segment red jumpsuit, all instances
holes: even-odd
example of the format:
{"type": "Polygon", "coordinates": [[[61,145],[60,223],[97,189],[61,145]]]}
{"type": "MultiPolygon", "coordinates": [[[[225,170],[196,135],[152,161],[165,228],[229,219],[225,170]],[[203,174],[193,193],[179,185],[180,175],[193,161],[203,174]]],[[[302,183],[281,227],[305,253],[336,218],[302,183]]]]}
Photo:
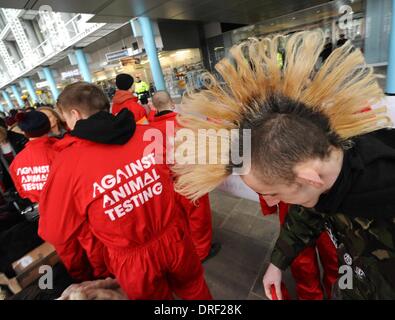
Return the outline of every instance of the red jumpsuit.
{"type": "MultiPolygon", "coordinates": [[[[105,262],[111,273],[115,276],[130,299],[173,299],[173,293],[184,299],[210,299],[211,295],[204,279],[203,269],[179,211],[175,205],[172,179],[167,165],[156,163],[156,154],[145,152],[149,143],[143,139],[144,133],[150,126],[137,126],[133,136],[124,144],[102,144],[75,137],[66,137],[69,143],[54,161],[50,175],[40,200],[41,215],[38,233],[51,244],[66,244],[73,241],[81,228],[86,225],[105,246],[105,262]]],[[[73,264],[82,266],[84,262],[77,259],[73,264]]]]}
{"type": "MultiPolygon", "coordinates": [[[[320,260],[324,270],[323,281],[326,296],[330,298],[332,286],[336,281],[338,277],[338,263],[336,249],[326,230],[320,236],[317,240],[315,247],[308,247],[301,252],[297,258],[292,262],[291,269],[292,274],[296,283],[296,289],[298,298],[302,300],[323,300],[324,294],[321,284],[321,279],[316,248],[318,251],[320,260]]],[[[277,207],[269,207],[266,203],[262,196],[259,197],[263,215],[273,214],[277,211],[277,207]]],[[[286,216],[288,212],[288,204],[281,202],[279,204],[279,211],[280,225],[284,224],[286,216]]],[[[286,286],[282,286],[283,297],[289,300],[289,295],[285,287],[286,286]]]]}
{"type": "Polygon", "coordinates": [[[11,176],[17,191],[22,198],[28,198],[32,203],[38,203],[40,195],[48,176],[51,164],[56,154],[53,145],[57,140],[57,139],[45,136],[30,141],[26,144],[24,149],[15,157],[10,166],[10,174],[11,176]]]}
{"type": "MultiPolygon", "coordinates": [[[[19,153],[13,161],[10,167],[10,172],[15,185],[18,192],[22,198],[27,198],[34,203],[39,202],[41,192],[46,182],[55,157],[64,142],[55,138],[43,137],[27,142],[24,150],[19,153]]],[[[76,234],[78,234],[73,240],[63,244],[58,243],[55,247],[58,254],[61,258],[72,277],[76,280],[81,281],[90,280],[107,276],[109,274],[103,262],[103,246],[92,234],[86,226],[81,226],[76,234]],[[79,265],[74,265],[69,262],[79,259],[84,266],[83,268],[79,265]],[[94,268],[87,268],[90,260],[94,268]],[[83,243],[86,250],[82,249],[81,243],[83,243]]]]}
{"type": "Polygon", "coordinates": [[[147,123],[146,111],[138,102],[138,98],[134,96],[131,92],[123,90],[117,90],[113,98],[112,103],[112,114],[116,115],[121,109],[126,108],[132,112],[134,116],[136,123],[142,124],[147,123]]]}
{"type": "MultiPolygon", "coordinates": [[[[210,251],[212,242],[212,216],[210,204],[209,195],[207,194],[203,196],[194,203],[188,199],[176,193],[176,203],[181,206],[182,211],[184,212],[189,230],[198,255],[202,262],[208,255],[210,251]]],[[[155,112],[150,112],[148,121],[149,119],[150,126],[159,129],[166,137],[166,123],[172,126],[176,126],[176,120],[177,112],[170,112],[160,116],[155,116],[155,112]]],[[[172,134],[171,130],[168,134],[172,134]]]]}

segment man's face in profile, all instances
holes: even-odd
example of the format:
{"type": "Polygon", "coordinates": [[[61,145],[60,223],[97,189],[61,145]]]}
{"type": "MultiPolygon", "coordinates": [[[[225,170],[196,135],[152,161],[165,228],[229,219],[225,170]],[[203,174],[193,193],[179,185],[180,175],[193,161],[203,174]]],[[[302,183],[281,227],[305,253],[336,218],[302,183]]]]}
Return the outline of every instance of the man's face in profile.
{"type": "Polygon", "coordinates": [[[271,206],[277,205],[281,201],[285,203],[300,205],[309,208],[314,207],[317,203],[322,192],[322,189],[299,180],[289,184],[282,183],[269,185],[264,183],[259,177],[260,176],[253,173],[255,172],[251,170],[249,174],[240,177],[249,187],[262,196],[268,205],[271,206]]]}

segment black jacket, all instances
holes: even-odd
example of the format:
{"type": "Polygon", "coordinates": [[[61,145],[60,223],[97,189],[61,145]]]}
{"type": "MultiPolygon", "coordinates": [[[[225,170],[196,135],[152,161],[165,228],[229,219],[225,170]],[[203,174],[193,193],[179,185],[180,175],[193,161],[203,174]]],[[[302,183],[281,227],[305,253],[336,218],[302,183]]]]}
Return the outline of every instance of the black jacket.
{"type": "Polygon", "coordinates": [[[77,121],[75,128],[71,131],[71,135],[83,139],[95,142],[97,143],[122,145],[128,142],[134,134],[136,127],[136,123],[132,112],[125,108],[123,109],[115,116],[110,113],[105,111],[101,111],[91,116],[87,119],[77,121]]]}
{"type": "MultiPolygon", "coordinates": [[[[16,133],[12,131],[7,131],[7,138],[13,149],[16,155],[17,154],[24,149],[24,147],[28,141],[28,140],[25,136],[18,133],[16,133]]],[[[0,178],[3,183],[6,190],[9,190],[10,188],[14,188],[14,186],[11,178],[8,171],[8,167],[7,169],[4,164],[4,160],[0,162],[0,178]]],[[[1,158],[3,154],[0,154],[1,158]]],[[[10,164],[9,162],[8,165],[10,164]]]]}
{"type": "Polygon", "coordinates": [[[7,134],[8,140],[17,154],[22,150],[28,141],[28,140],[24,135],[11,131],[7,131],[7,134]]]}
{"type": "Polygon", "coordinates": [[[332,214],[339,212],[345,212],[350,216],[356,216],[369,218],[382,217],[395,217],[395,129],[384,129],[352,139],[354,146],[345,152],[342,170],[334,185],[328,193],[321,196],[319,201],[315,209],[320,212],[332,214]]]}
{"type": "Polygon", "coordinates": [[[281,269],[285,270],[304,248],[314,244],[316,240],[326,228],[337,249],[339,266],[347,266],[348,270],[352,272],[352,290],[346,289],[342,291],[340,286],[335,286],[336,296],[346,299],[395,299],[395,146],[395,130],[381,130],[376,132],[364,135],[353,139],[353,147],[345,152],[342,170],[334,185],[328,193],[321,196],[318,203],[314,209],[309,209],[298,206],[292,206],[287,216],[279,237],[272,253],[271,262],[281,269]]]}

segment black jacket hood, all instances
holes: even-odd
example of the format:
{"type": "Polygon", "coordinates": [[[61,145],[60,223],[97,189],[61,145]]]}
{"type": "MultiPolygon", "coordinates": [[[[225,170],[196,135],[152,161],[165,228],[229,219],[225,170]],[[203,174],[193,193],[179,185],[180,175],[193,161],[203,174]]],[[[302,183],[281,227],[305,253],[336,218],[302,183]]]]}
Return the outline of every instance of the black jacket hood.
{"type": "Polygon", "coordinates": [[[315,208],[319,212],[332,214],[337,213],[342,213],[349,216],[370,218],[389,217],[395,217],[395,129],[382,129],[353,139],[353,147],[345,152],[342,170],[334,185],[328,193],[321,195],[318,203],[315,208]]]}
{"type": "Polygon", "coordinates": [[[133,113],[126,109],[123,109],[115,116],[105,111],[101,111],[93,115],[87,119],[77,121],[74,130],[71,131],[71,135],[83,139],[104,144],[109,144],[122,145],[128,142],[134,134],[136,128],[136,124],[134,118],[133,113]]]}
{"type": "Polygon", "coordinates": [[[171,110],[164,110],[162,111],[161,111],[155,114],[155,117],[158,117],[171,113],[175,112],[171,110]]]}
{"type": "Polygon", "coordinates": [[[8,129],[7,134],[7,140],[9,141],[13,148],[16,153],[18,153],[23,150],[24,147],[29,140],[23,135],[12,131],[8,129]]]}

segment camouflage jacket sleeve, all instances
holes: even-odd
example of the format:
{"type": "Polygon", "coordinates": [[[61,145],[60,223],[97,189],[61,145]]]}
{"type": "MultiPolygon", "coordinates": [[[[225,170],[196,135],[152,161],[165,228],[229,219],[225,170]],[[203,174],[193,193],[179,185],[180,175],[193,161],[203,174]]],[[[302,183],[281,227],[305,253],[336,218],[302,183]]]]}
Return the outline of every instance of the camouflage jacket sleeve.
{"type": "Polygon", "coordinates": [[[322,215],[319,214],[310,209],[308,209],[298,206],[291,206],[284,224],[281,229],[279,237],[275,245],[271,258],[271,262],[280,269],[285,270],[299,254],[306,247],[313,244],[325,228],[325,221],[322,215]]]}

